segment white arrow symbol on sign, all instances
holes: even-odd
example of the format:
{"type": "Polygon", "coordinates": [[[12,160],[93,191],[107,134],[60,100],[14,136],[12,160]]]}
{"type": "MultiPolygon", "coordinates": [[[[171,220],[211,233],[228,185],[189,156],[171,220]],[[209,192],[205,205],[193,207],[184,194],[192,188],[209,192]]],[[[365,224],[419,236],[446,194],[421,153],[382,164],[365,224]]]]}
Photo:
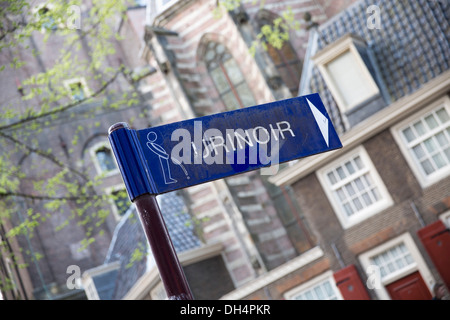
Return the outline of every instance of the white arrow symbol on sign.
{"type": "Polygon", "coordinates": [[[306,99],[311,110],[318,125],[324,139],[327,145],[328,148],[329,146],[329,137],[328,130],[329,126],[328,124],[329,120],[311,103],[308,99],[306,99]]]}

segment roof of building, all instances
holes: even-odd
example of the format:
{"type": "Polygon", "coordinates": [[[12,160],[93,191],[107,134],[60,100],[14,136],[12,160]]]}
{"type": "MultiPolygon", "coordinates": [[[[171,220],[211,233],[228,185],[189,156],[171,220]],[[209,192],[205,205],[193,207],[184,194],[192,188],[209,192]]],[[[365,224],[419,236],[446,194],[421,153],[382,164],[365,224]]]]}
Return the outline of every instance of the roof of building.
{"type": "MultiPolygon", "coordinates": [[[[429,81],[448,70],[450,63],[450,1],[432,1],[422,0],[414,1],[382,0],[375,2],[379,9],[381,25],[379,29],[367,27],[367,22],[371,15],[367,8],[374,4],[372,0],[363,0],[355,3],[311,33],[311,40],[308,47],[307,57],[313,55],[328,45],[349,34],[353,34],[365,40],[369,51],[374,59],[376,67],[387,93],[388,104],[416,91],[429,81]]],[[[306,60],[299,94],[319,93],[337,129],[342,132],[346,130],[339,115],[337,104],[320,73],[318,68],[310,61],[306,60]]]]}
{"type": "MultiPolygon", "coordinates": [[[[122,218],[116,227],[113,238],[104,265],[119,262],[119,268],[93,277],[100,299],[109,300],[115,300],[122,299],[126,294],[141,277],[155,265],[153,257],[149,248],[147,240],[134,205],[133,205],[122,218]]],[[[157,196],[157,200],[171,238],[176,251],[178,253],[200,247],[202,244],[198,237],[194,234],[194,226],[191,222],[191,218],[188,213],[182,197],[176,192],[172,192],[157,196]]]]}

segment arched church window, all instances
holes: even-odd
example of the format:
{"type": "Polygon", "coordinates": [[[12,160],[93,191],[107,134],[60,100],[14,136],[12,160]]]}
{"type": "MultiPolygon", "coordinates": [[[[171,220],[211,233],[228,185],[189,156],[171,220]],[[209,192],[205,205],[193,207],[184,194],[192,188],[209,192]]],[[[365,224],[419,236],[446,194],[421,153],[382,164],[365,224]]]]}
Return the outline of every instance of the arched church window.
{"type": "Polygon", "coordinates": [[[107,172],[111,171],[116,170],[116,166],[112,153],[110,149],[104,146],[102,147],[97,149],[95,152],[98,163],[102,172],[107,172]]]}
{"type": "Polygon", "coordinates": [[[249,87],[236,61],[223,44],[214,42],[209,42],[206,47],[204,58],[208,71],[218,91],[223,102],[228,110],[231,110],[255,105],[256,103],[249,87]]]}
{"type": "MultiPolygon", "coordinates": [[[[290,41],[284,41],[281,49],[274,48],[264,37],[263,40],[267,48],[267,52],[274,64],[282,80],[290,91],[293,97],[298,96],[298,92],[302,69],[302,62],[298,57],[290,41]]],[[[273,20],[268,17],[260,17],[257,22],[260,30],[265,25],[272,25],[273,20]]]]}

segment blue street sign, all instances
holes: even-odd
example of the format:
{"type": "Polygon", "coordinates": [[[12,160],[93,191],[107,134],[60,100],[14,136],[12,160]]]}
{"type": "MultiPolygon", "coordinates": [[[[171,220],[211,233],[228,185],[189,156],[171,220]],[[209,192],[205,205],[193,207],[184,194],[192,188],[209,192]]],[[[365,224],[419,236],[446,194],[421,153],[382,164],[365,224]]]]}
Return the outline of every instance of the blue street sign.
{"type": "Polygon", "coordinates": [[[269,174],[275,172],[278,164],[316,154],[340,148],[342,145],[323,104],[318,94],[304,96],[197,118],[140,130],[134,130],[127,127],[110,131],[109,138],[131,200],[142,194],[160,194],[262,168],[269,174]]]}

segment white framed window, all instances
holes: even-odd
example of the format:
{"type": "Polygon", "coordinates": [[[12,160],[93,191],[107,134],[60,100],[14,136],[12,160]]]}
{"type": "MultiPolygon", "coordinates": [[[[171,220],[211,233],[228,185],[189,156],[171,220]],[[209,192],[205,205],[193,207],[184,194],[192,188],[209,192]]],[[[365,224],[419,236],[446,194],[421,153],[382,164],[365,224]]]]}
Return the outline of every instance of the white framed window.
{"type": "Polygon", "coordinates": [[[343,300],[342,296],[339,290],[336,285],[334,280],[332,271],[328,271],[301,285],[285,293],[284,297],[289,300],[343,300]]]}
{"type": "Polygon", "coordinates": [[[70,96],[72,100],[78,101],[83,100],[89,97],[91,93],[90,92],[87,85],[85,78],[75,78],[67,80],[63,81],[64,86],[69,93],[70,96]]]}
{"type": "Polygon", "coordinates": [[[416,176],[422,187],[427,187],[450,175],[450,98],[447,96],[439,100],[393,127],[391,131],[410,167],[416,176]]]}
{"type": "Polygon", "coordinates": [[[61,27],[60,19],[56,19],[54,14],[55,6],[51,3],[41,3],[33,8],[32,11],[35,21],[42,23],[41,28],[41,32],[43,32],[55,30],[61,27]]]}
{"type": "Polygon", "coordinates": [[[315,55],[312,59],[317,66],[327,85],[341,110],[345,112],[365,101],[379,94],[380,91],[368,68],[364,62],[356,46],[363,48],[366,47],[364,40],[355,36],[349,35],[326,47],[315,55]]]}
{"type": "Polygon", "coordinates": [[[118,185],[105,189],[106,193],[112,196],[110,199],[111,208],[115,218],[118,221],[123,217],[130,207],[132,203],[129,199],[128,194],[125,188],[121,185],[118,185]]]}
{"type": "Polygon", "coordinates": [[[448,211],[447,211],[439,216],[439,217],[443,222],[445,226],[449,229],[450,229],[450,210],[448,211]]]}
{"type": "Polygon", "coordinates": [[[379,212],[393,204],[393,202],[384,184],[379,176],[364,147],[360,146],[331,163],[317,172],[318,178],[343,228],[348,228],[379,212]]]}
{"type": "Polygon", "coordinates": [[[406,246],[403,242],[400,242],[375,255],[369,258],[371,264],[375,265],[379,267],[381,280],[384,280],[406,269],[410,268],[414,266],[415,262],[411,254],[406,246]]]}
{"type": "Polygon", "coordinates": [[[359,259],[363,268],[366,272],[369,278],[379,277],[372,283],[373,287],[368,289],[374,290],[379,299],[386,300],[390,300],[389,292],[384,287],[418,270],[430,290],[435,281],[432,275],[418,249],[413,239],[409,233],[405,233],[378,246],[360,255],[359,259]],[[380,272],[374,272],[375,268],[380,272]]]}
{"type": "Polygon", "coordinates": [[[85,247],[82,243],[82,241],[78,241],[80,242],[73,243],[69,245],[70,252],[73,259],[78,261],[83,259],[88,258],[91,256],[90,252],[89,247],[85,247]]]}
{"type": "Polygon", "coordinates": [[[107,142],[101,142],[94,145],[90,150],[92,160],[93,158],[94,165],[98,174],[103,174],[107,176],[113,175],[119,173],[119,170],[114,156],[112,151],[107,142]]]}

